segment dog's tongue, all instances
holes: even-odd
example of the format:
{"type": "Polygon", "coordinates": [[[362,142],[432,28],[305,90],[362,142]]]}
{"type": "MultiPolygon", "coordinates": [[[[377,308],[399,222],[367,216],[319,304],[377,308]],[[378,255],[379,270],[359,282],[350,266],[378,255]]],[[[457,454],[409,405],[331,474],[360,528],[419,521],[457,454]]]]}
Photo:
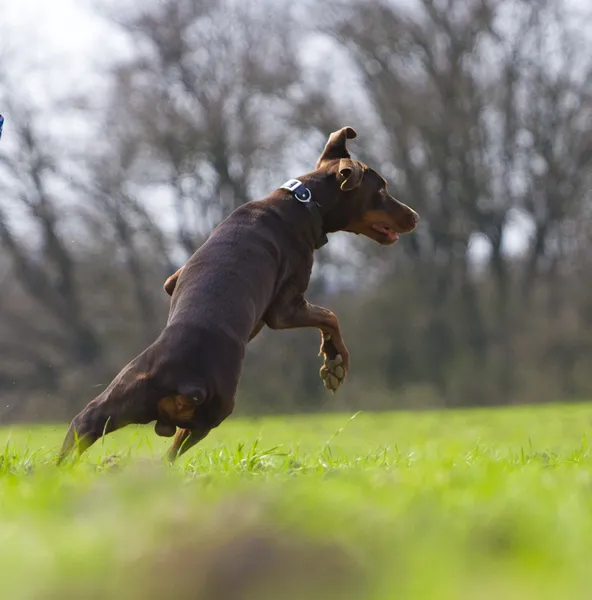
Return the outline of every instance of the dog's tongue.
{"type": "Polygon", "coordinates": [[[395,242],[399,239],[399,235],[395,232],[389,228],[379,225],[373,225],[373,228],[388,237],[390,241],[395,242]]]}

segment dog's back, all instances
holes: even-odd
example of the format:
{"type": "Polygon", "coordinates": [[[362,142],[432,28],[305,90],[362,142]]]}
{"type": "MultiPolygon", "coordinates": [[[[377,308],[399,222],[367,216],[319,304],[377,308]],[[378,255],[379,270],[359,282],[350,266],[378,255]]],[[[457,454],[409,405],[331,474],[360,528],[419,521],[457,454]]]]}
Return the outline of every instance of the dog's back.
{"type": "Polygon", "coordinates": [[[263,200],[247,203],[236,210],[214,230],[208,239],[187,262],[179,276],[172,298],[167,327],[178,322],[188,329],[197,327],[219,332],[241,343],[246,344],[252,331],[289,275],[294,275],[292,263],[298,263],[306,282],[312,263],[312,246],[305,244],[300,249],[286,237],[294,236],[289,211],[303,208],[286,201],[281,195],[273,194],[263,200]]]}
{"type": "Polygon", "coordinates": [[[269,227],[264,223],[269,217],[263,204],[259,207],[253,202],[240,208],[214,230],[208,239],[188,261],[179,277],[172,299],[167,327],[178,323],[188,330],[196,327],[214,331],[230,337],[238,342],[246,344],[252,329],[269,304],[274,293],[280,258],[269,227]]]}

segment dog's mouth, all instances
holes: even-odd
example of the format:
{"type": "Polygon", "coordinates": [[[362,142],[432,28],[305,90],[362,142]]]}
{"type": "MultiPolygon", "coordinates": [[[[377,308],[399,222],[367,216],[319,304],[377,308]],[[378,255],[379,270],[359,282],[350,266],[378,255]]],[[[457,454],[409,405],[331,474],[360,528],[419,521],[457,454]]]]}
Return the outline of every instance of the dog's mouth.
{"type": "Polygon", "coordinates": [[[375,223],[371,225],[372,230],[379,234],[379,236],[372,236],[377,242],[383,245],[391,245],[396,243],[399,239],[399,234],[391,228],[381,223],[375,223]]]}

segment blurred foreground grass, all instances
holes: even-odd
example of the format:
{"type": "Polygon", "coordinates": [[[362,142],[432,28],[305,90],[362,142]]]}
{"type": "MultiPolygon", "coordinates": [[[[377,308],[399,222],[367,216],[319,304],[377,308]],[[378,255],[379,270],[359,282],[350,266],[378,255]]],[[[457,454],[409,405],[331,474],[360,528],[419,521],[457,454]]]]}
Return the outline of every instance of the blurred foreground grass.
{"type": "Polygon", "coordinates": [[[160,460],[168,444],[147,428],[129,428],[100,441],[80,462],[58,470],[53,463],[66,426],[0,429],[0,459],[0,596],[9,600],[82,598],[211,600],[324,598],[429,599],[589,599],[592,580],[588,551],[592,546],[592,455],[585,438],[592,422],[592,406],[573,405],[432,413],[396,413],[273,418],[257,420],[229,420],[171,469],[160,460]]]}

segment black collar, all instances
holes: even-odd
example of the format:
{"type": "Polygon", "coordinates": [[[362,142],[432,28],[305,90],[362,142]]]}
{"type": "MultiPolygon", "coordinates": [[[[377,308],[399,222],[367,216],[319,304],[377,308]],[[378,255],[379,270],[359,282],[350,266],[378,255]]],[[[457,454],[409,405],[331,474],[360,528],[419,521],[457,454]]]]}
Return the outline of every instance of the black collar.
{"type": "Polygon", "coordinates": [[[317,202],[313,200],[311,191],[302,182],[297,179],[290,179],[279,188],[288,190],[297,201],[305,205],[311,214],[316,231],[316,236],[315,249],[319,249],[327,243],[328,239],[323,230],[323,220],[320,208],[317,202]]]}

